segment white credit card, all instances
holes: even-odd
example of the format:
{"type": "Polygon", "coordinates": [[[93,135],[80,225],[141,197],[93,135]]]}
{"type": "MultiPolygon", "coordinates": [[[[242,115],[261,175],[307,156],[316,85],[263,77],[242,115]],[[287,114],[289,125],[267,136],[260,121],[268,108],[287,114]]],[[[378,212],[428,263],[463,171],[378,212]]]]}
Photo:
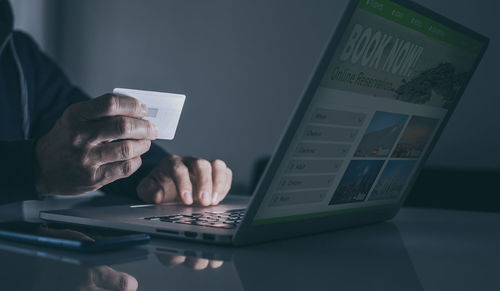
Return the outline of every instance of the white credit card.
{"type": "Polygon", "coordinates": [[[143,119],[147,120],[156,124],[158,128],[158,138],[171,140],[174,138],[186,96],[181,94],[168,93],[129,89],[119,88],[115,88],[112,94],[127,96],[135,98],[146,105],[148,110],[147,115],[143,119]]]}

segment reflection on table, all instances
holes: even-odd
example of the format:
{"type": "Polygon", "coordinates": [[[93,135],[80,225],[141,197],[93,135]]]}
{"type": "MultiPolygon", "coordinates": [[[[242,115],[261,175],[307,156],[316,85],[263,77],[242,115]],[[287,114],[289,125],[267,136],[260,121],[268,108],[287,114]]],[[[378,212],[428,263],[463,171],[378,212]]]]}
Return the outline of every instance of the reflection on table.
{"type": "Polygon", "coordinates": [[[226,247],[155,238],[148,245],[131,249],[90,255],[0,241],[0,271],[2,275],[1,290],[128,290],[123,288],[142,290],[399,290],[499,290],[495,275],[500,268],[500,214],[422,209],[403,209],[394,221],[322,234],[243,247],[226,247]]]}

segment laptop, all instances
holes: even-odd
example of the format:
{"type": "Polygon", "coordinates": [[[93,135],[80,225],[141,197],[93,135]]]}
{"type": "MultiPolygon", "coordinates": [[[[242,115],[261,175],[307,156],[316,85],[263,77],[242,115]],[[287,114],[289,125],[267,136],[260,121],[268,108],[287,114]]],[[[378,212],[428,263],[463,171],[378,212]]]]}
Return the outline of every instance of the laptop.
{"type": "Polygon", "coordinates": [[[404,0],[355,0],[349,2],[335,32],[331,37],[285,130],[251,198],[230,195],[221,205],[209,207],[183,206],[174,203],[157,205],[128,205],[72,209],[41,212],[40,217],[47,220],[137,231],[153,235],[222,244],[241,245],[327,231],[388,220],[396,215],[425,161],[450,117],[490,42],[486,37],[412,2],[404,0]]]}

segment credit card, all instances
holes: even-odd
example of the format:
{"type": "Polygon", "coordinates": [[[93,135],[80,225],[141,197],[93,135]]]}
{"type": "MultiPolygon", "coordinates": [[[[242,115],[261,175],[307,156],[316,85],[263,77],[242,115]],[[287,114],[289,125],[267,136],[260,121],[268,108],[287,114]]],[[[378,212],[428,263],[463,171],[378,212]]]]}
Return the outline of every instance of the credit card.
{"type": "Polygon", "coordinates": [[[114,88],[113,94],[126,96],[135,98],[147,106],[148,111],[146,117],[142,118],[156,124],[159,132],[158,139],[162,139],[173,140],[179,121],[186,96],[182,94],[178,94],[150,91],[119,88],[114,88]]]}

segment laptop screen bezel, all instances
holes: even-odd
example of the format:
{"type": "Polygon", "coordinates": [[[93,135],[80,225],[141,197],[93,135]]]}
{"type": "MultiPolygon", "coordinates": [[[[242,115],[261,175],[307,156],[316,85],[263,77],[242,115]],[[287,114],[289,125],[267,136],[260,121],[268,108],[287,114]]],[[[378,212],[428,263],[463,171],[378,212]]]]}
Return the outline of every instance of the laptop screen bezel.
{"type": "MultiPolygon", "coordinates": [[[[303,117],[318,89],[321,81],[344,33],[358,5],[361,0],[352,0],[347,5],[339,23],[322,54],[320,61],[312,73],[307,86],[290,119],[285,131],[280,140],[261,178],[254,191],[253,196],[248,208],[245,216],[237,231],[237,237],[243,230],[247,231],[251,229],[267,229],[271,231],[286,222],[281,222],[259,225],[253,225],[252,223],[260,206],[289,147],[294,136],[302,121],[303,117]]],[[[443,130],[448,122],[469,83],[472,76],[476,70],[484,54],[489,42],[488,38],[463,26],[416,3],[406,0],[391,0],[396,3],[464,34],[484,43],[483,49],[479,54],[473,67],[472,72],[458,94],[457,101],[452,106],[447,113],[430,144],[427,150],[423,155],[421,162],[410,179],[409,185],[401,196],[398,203],[395,203],[386,209],[386,213],[390,216],[395,215],[402,204],[405,200],[428,157],[432,151],[443,130]]],[[[307,218],[294,221],[297,222],[302,222],[310,220],[314,220],[314,218],[307,218]]],[[[334,210],[330,216],[335,216],[334,210]]]]}

